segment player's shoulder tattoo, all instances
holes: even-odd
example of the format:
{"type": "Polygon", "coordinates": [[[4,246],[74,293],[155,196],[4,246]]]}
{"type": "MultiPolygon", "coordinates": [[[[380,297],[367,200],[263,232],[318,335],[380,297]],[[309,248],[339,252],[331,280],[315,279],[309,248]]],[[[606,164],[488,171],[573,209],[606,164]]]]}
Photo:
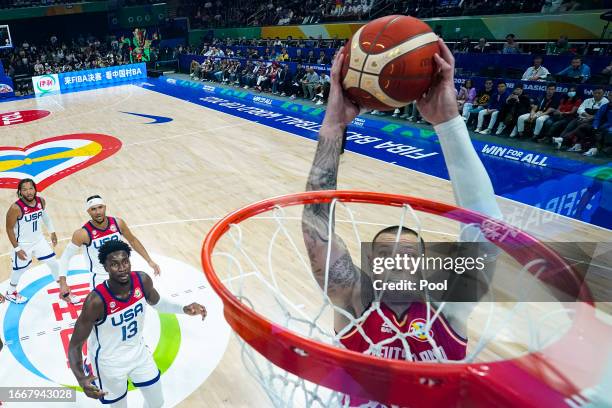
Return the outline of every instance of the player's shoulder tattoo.
{"type": "Polygon", "coordinates": [[[339,288],[345,289],[354,286],[359,277],[359,272],[353,262],[349,253],[347,252],[341,256],[330,266],[329,275],[329,284],[339,288]]]}

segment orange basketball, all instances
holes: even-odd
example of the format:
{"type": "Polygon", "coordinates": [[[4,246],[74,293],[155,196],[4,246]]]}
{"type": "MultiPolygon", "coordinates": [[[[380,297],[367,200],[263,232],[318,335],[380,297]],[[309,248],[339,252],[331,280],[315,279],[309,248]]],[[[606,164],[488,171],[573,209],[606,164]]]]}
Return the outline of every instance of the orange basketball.
{"type": "Polygon", "coordinates": [[[342,69],[342,79],[344,88],[352,100],[365,108],[381,110],[389,110],[404,106],[420,97],[430,86],[434,70],[433,54],[439,53],[438,38],[427,24],[413,17],[398,15],[390,15],[372,21],[360,28],[345,45],[344,50],[346,56],[342,69]]]}

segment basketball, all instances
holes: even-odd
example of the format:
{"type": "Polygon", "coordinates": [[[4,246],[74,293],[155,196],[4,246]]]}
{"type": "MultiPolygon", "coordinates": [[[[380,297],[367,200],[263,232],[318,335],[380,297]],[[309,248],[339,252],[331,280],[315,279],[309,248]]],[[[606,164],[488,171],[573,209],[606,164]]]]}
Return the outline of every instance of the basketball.
{"type": "Polygon", "coordinates": [[[360,28],[344,46],[345,58],[342,69],[342,78],[343,86],[351,99],[362,107],[384,111],[402,107],[419,98],[430,86],[435,66],[432,55],[439,53],[438,38],[428,25],[420,20],[412,17],[399,15],[391,15],[374,20],[360,28]]]}

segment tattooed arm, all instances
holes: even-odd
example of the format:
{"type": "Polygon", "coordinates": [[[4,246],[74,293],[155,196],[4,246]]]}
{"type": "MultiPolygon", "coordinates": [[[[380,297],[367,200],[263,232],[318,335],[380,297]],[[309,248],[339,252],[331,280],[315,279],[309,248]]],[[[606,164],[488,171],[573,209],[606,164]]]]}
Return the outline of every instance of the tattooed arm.
{"type": "MultiPolygon", "coordinates": [[[[344,242],[334,233],[333,222],[333,217],[329,212],[331,204],[311,204],[305,206],[302,218],[302,228],[304,240],[310,260],[314,276],[321,288],[325,287],[327,253],[330,238],[331,244],[327,292],[330,299],[336,306],[355,312],[352,301],[359,283],[360,272],[354,264],[344,242]],[[330,221],[332,225],[332,237],[328,236],[330,221]]],[[[336,57],[331,72],[331,87],[326,115],[319,133],[319,139],[313,164],[310,171],[306,189],[312,191],[336,189],[340,154],[342,146],[343,136],[347,126],[359,112],[358,107],[344,96],[340,80],[340,71],[344,55],[340,52],[336,57]]]]}

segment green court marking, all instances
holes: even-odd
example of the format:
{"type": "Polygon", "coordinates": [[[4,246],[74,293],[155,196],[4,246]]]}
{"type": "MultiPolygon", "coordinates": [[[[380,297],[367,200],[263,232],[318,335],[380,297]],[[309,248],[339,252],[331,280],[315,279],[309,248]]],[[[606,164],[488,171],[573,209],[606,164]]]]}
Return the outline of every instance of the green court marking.
{"type": "Polygon", "coordinates": [[[590,169],[582,174],[602,181],[608,181],[612,180],[612,167],[606,166],[601,166],[590,169]]]}

